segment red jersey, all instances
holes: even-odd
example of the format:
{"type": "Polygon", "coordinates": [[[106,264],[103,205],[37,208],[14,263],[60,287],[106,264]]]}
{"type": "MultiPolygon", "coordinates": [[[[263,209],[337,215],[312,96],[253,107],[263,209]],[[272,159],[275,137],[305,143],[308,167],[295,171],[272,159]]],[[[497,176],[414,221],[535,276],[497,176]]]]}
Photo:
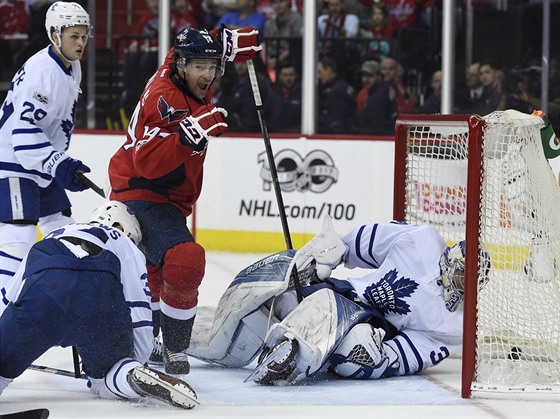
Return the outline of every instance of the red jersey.
{"type": "Polygon", "coordinates": [[[193,114],[200,107],[210,102],[211,94],[209,90],[204,101],[191,96],[176,75],[172,75],[169,65],[172,54],[171,50],[164,63],[149,81],[131,118],[127,133],[127,141],[112,157],[109,164],[109,176],[112,189],[110,199],[121,201],[139,200],[170,204],[177,208],[186,216],[191,214],[193,205],[197,200],[201,192],[203,175],[203,165],[206,155],[206,150],[197,154],[193,149],[181,144],[177,128],[181,120],[193,114]]]}

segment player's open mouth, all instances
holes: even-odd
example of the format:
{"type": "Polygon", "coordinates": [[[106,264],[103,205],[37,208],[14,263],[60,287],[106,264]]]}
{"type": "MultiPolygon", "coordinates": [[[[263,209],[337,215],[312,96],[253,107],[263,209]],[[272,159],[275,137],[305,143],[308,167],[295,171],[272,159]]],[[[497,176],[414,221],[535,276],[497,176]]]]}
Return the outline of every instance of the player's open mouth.
{"type": "Polygon", "coordinates": [[[201,90],[206,90],[208,89],[210,85],[207,83],[199,83],[198,86],[201,90]]]}

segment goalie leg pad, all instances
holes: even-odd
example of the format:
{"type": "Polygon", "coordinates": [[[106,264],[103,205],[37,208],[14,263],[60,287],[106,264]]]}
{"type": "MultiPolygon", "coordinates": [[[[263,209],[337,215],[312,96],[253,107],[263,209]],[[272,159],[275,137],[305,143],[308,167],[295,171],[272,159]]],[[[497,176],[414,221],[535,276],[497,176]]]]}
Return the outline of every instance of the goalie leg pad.
{"type": "Polygon", "coordinates": [[[298,353],[296,357],[296,368],[292,378],[293,382],[312,376],[321,370],[334,350],[352,327],[369,317],[369,313],[354,303],[328,289],[322,289],[304,299],[297,308],[293,311],[280,323],[273,325],[270,329],[266,339],[266,348],[272,348],[289,335],[298,341],[298,353]]]}
{"type": "Polygon", "coordinates": [[[203,247],[194,242],[182,242],[169,249],[165,255],[162,270],[163,287],[162,285],[160,296],[167,306],[182,310],[187,310],[196,307],[198,300],[198,289],[202,281],[205,270],[205,252],[203,247]]]}
{"type": "Polygon", "coordinates": [[[389,359],[383,341],[386,332],[382,329],[377,329],[366,323],[362,323],[354,327],[344,338],[333,354],[330,358],[331,368],[337,375],[348,378],[361,379],[377,379],[383,374],[389,364],[389,359]]]}

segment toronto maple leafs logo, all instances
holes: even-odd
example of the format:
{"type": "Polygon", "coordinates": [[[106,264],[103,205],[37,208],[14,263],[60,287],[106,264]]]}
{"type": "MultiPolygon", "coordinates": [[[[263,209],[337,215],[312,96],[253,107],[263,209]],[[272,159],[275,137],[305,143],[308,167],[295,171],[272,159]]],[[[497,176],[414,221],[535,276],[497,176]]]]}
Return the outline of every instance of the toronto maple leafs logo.
{"type": "Polygon", "coordinates": [[[175,109],[169,105],[162,96],[160,96],[157,105],[160,116],[162,120],[167,118],[169,123],[177,122],[183,119],[188,114],[188,110],[179,109],[175,109]]]}
{"type": "Polygon", "coordinates": [[[405,315],[410,312],[410,306],[403,298],[410,297],[419,285],[414,281],[403,276],[397,280],[397,270],[393,269],[388,272],[379,282],[366,288],[364,292],[364,296],[368,303],[379,310],[384,313],[391,312],[398,314],[405,315]]]}

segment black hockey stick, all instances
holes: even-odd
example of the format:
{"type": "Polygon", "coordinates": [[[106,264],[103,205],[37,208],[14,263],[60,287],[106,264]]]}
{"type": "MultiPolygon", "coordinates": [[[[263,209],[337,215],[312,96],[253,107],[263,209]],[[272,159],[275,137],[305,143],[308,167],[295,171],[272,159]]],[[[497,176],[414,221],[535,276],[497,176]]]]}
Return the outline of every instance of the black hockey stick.
{"type": "MultiPolygon", "coordinates": [[[[262,100],[253,61],[248,59],[247,64],[253,94],[264,142],[274,188],[287,249],[289,250],[293,249],[291,238],[286,215],[275,162],[270,139],[265,121],[262,100]]],[[[294,285],[299,303],[303,300],[301,289],[301,284],[295,266],[292,272],[294,280],[294,285]]]]}
{"type": "Polygon", "coordinates": [[[28,369],[41,372],[64,376],[72,378],[76,378],[87,379],[86,375],[81,373],[80,372],[80,376],[76,376],[75,372],[66,370],[49,367],[35,364],[31,364],[28,369]]]}
{"type": "Polygon", "coordinates": [[[72,346],[73,363],[74,369],[74,377],[77,378],[81,378],[82,372],[81,374],[80,360],[79,355],[75,346],[72,346]]]}
{"type": "Polygon", "coordinates": [[[17,412],[0,414],[0,419],[47,419],[49,416],[49,410],[45,408],[39,408],[35,409],[17,412]]]}
{"type": "Polygon", "coordinates": [[[103,189],[97,185],[87,177],[82,172],[78,172],[76,175],[81,182],[85,185],[86,185],[94,191],[99,195],[104,198],[107,198],[103,189]]]}

